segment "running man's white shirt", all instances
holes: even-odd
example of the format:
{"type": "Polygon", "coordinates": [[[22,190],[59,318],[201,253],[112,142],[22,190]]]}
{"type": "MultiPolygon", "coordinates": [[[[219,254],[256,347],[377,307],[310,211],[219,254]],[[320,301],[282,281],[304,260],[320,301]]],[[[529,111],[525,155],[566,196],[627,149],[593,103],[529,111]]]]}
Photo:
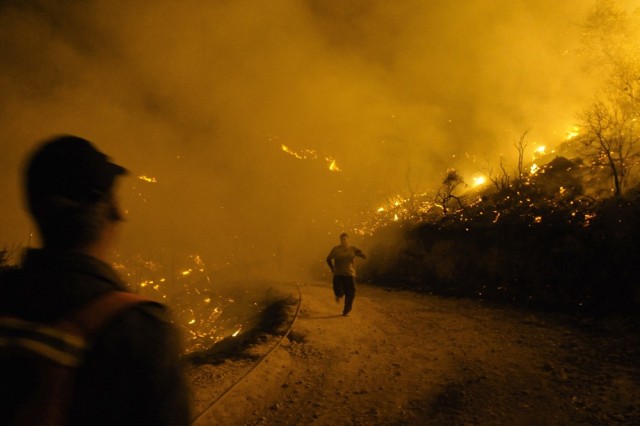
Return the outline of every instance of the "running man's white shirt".
{"type": "Polygon", "coordinates": [[[355,246],[348,246],[338,245],[333,248],[327,257],[327,260],[333,259],[333,263],[334,267],[333,271],[334,275],[349,276],[356,276],[355,264],[354,260],[356,256],[365,258],[364,252],[355,246]]]}

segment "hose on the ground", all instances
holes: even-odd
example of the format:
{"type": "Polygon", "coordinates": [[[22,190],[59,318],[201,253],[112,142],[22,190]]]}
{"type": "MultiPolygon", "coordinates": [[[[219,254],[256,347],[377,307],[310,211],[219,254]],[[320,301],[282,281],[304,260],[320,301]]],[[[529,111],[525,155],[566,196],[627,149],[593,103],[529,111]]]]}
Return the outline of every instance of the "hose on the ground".
{"type": "Polygon", "coordinates": [[[191,420],[190,424],[195,423],[202,415],[216,406],[219,402],[260,365],[274,352],[289,335],[298,317],[300,311],[302,300],[302,295],[299,282],[296,284],[299,294],[298,306],[297,306],[295,314],[287,331],[282,336],[278,342],[257,362],[221,394],[208,405],[196,416],[191,420]]]}

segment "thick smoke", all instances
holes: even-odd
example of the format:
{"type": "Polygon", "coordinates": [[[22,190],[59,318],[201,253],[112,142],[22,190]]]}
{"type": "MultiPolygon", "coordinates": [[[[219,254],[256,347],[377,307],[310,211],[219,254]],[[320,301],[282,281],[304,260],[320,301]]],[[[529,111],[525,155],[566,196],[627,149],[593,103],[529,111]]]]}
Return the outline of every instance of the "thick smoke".
{"type": "Polygon", "coordinates": [[[0,225],[1,244],[26,244],[31,227],[22,209],[19,175],[25,155],[40,140],[56,133],[71,133],[86,137],[134,172],[122,185],[123,202],[130,216],[121,244],[123,252],[199,254],[217,267],[266,262],[279,252],[295,267],[321,261],[341,231],[347,230],[361,211],[374,211],[388,196],[412,189],[420,192],[435,187],[446,167],[459,167],[463,174],[478,172],[484,163],[515,155],[512,143],[527,129],[532,142],[553,145],[561,141],[593,89],[580,60],[580,26],[591,3],[582,1],[446,1],[236,0],[138,1],[134,2],[35,0],[0,2],[0,107],[3,219],[0,225]],[[281,150],[283,144],[296,153],[316,152],[302,160],[281,150]],[[139,174],[156,178],[157,184],[135,179],[139,174]],[[329,171],[332,158],[340,171],[329,171]]]}

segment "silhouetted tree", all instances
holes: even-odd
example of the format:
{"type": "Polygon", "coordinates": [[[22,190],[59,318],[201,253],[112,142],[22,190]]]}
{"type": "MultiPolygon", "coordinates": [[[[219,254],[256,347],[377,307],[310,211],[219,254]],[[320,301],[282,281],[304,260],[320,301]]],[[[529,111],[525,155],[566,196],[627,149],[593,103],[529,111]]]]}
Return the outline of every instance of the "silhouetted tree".
{"type": "Polygon", "coordinates": [[[603,73],[605,77],[605,83],[593,103],[578,116],[581,121],[579,141],[591,156],[595,167],[605,166],[610,170],[613,181],[615,195],[622,195],[632,165],[632,159],[637,153],[636,146],[640,138],[640,51],[638,40],[640,36],[640,13],[628,14],[625,10],[618,8],[613,0],[598,0],[584,23],[584,39],[587,50],[585,55],[591,67],[603,73]]]}
{"type": "Polygon", "coordinates": [[[448,213],[448,205],[451,200],[456,200],[461,208],[464,210],[464,207],[459,197],[453,194],[459,187],[464,185],[464,180],[455,169],[448,169],[440,187],[437,192],[434,198],[435,203],[442,208],[444,216],[448,213]]]}
{"type": "Polygon", "coordinates": [[[634,110],[636,114],[640,113],[640,45],[638,41],[640,37],[640,8],[635,9],[632,13],[617,7],[615,2],[611,0],[598,0],[589,14],[583,26],[584,44],[586,48],[584,56],[589,63],[589,68],[603,73],[606,80],[606,90],[626,109],[634,110]]]}
{"type": "Polygon", "coordinates": [[[486,173],[486,175],[493,184],[499,193],[503,193],[508,190],[511,186],[511,178],[505,168],[504,163],[502,157],[499,164],[500,168],[500,172],[494,176],[492,167],[490,167],[486,173]]]}
{"type": "MultiPolygon", "coordinates": [[[[499,192],[500,193],[504,193],[512,188],[511,176],[507,171],[504,164],[503,158],[501,156],[499,166],[501,171],[494,175],[493,170],[491,166],[485,174],[499,192]]],[[[520,187],[524,176],[524,154],[525,150],[528,145],[525,141],[525,138],[529,130],[523,132],[519,139],[513,144],[518,153],[518,164],[515,172],[516,174],[515,186],[520,187]]]]}
{"type": "Polygon", "coordinates": [[[637,145],[640,140],[640,126],[637,115],[631,110],[620,104],[616,99],[606,101],[598,97],[590,107],[578,116],[581,120],[579,141],[591,156],[593,161],[593,165],[597,167],[604,166],[609,168],[614,184],[614,192],[616,196],[621,196],[632,164],[630,159],[637,154],[637,145]]]}
{"type": "Polygon", "coordinates": [[[517,170],[518,182],[519,186],[521,182],[524,174],[524,152],[528,144],[525,142],[525,138],[529,130],[524,131],[519,140],[514,143],[514,145],[518,152],[518,166],[517,170]]]}

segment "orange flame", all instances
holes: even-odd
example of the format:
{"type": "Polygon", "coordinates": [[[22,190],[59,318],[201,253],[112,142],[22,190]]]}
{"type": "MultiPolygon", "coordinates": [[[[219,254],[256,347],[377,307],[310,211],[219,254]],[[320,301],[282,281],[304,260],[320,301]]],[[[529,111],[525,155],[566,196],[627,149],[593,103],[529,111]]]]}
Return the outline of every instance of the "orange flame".
{"type": "Polygon", "coordinates": [[[157,179],[154,177],[149,177],[145,175],[140,175],[142,176],[137,177],[141,180],[145,181],[149,183],[157,183],[157,179]]]}
{"type": "MultiPolygon", "coordinates": [[[[320,160],[318,153],[314,150],[310,149],[306,149],[301,151],[295,151],[286,145],[281,144],[281,150],[286,153],[294,157],[301,160],[320,160]]],[[[326,156],[325,159],[329,164],[329,170],[333,172],[340,172],[341,170],[337,165],[336,161],[333,157],[326,156]]]]}

